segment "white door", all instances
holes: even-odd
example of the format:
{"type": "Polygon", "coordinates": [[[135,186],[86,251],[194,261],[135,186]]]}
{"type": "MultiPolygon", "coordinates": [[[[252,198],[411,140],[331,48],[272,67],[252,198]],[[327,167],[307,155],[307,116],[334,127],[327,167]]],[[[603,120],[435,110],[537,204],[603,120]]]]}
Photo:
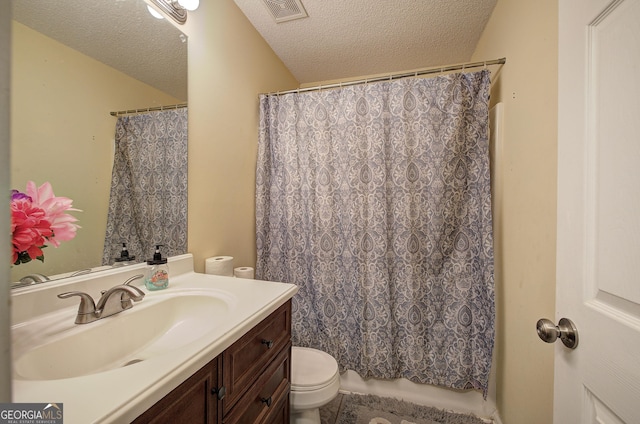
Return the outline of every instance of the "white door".
{"type": "Polygon", "coordinates": [[[555,389],[554,424],[589,423],[640,423],[640,0],[559,0],[559,100],[557,256],[556,324],[562,316],[574,321],[579,334],[579,344],[575,350],[567,349],[561,342],[555,345],[555,389]]]}

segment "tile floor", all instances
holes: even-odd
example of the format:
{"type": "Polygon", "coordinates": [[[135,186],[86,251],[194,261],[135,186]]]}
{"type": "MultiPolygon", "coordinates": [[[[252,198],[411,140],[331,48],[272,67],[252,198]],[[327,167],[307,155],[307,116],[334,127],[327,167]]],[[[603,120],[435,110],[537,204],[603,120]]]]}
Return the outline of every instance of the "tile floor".
{"type": "Polygon", "coordinates": [[[320,408],[320,412],[321,424],[335,424],[337,417],[338,412],[344,395],[340,392],[335,399],[326,405],[320,408]]]}

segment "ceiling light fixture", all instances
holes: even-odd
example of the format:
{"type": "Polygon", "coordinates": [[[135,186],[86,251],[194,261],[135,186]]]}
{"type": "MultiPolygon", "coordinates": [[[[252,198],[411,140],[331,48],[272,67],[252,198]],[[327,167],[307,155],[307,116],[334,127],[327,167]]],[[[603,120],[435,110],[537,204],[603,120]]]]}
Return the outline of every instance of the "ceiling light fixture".
{"type": "Polygon", "coordinates": [[[148,10],[149,12],[154,18],[159,19],[164,19],[164,16],[161,14],[154,8],[150,5],[147,5],[148,10]]]}
{"type": "MultiPolygon", "coordinates": [[[[178,23],[183,25],[186,21],[187,17],[187,11],[192,11],[197,9],[199,5],[199,0],[150,0],[153,5],[157,6],[158,9],[168,15],[178,23]]],[[[157,16],[150,10],[153,8],[149,7],[151,14],[157,16]]]]}
{"type": "Polygon", "coordinates": [[[199,0],[172,0],[174,4],[176,1],[178,5],[189,11],[193,11],[197,9],[199,6],[199,0]]]}

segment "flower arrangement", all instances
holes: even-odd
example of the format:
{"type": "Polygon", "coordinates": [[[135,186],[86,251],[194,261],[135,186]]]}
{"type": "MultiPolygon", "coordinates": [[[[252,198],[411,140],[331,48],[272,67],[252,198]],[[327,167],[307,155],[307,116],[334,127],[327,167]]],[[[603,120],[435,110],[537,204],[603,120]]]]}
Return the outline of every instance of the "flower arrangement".
{"type": "Polygon", "coordinates": [[[50,183],[46,182],[39,187],[31,180],[27,184],[25,193],[15,190],[11,190],[11,225],[13,249],[12,261],[14,265],[30,262],[33,258],[44,262],[43,248],[47,247],[46,242],[57,248],[62,241],[69,241],[75,237],[77,229],[82,227],[74,223],[78,220],[66,211],[81,211],[72,207],[72,200],[65,197],[56,197],[50,183]]]}

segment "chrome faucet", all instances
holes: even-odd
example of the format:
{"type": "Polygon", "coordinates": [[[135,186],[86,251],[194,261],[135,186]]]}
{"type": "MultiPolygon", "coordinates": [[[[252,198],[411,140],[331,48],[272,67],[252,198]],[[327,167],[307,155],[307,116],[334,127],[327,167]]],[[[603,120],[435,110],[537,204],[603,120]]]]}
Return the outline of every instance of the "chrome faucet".
{"type": "Polygon", "coordinates": [[[33,273],[35,274],[30,274],[21,278],[20,278],[19,282],[12,285],[13,289],[14,288],[22,287],[30,285],[40,283],[51,280],[47,276],[39,273],[33,273]]]}
{"type": "Polygon", "coordinates": [[[131,308],[133,305],[133,301],[140,301],[144,298],[145,293],[136,287],[129,284],[144,276],[141,274],[130,278],[120,285],[115,286],[103,292],[101,297],[96,304],[91,296],[87,293],[76,291],[62,293],[57,296],[62,299],[77,296],[81,298],[75,322],[77,324],[85,324],[110,316],[131,308]]]}

